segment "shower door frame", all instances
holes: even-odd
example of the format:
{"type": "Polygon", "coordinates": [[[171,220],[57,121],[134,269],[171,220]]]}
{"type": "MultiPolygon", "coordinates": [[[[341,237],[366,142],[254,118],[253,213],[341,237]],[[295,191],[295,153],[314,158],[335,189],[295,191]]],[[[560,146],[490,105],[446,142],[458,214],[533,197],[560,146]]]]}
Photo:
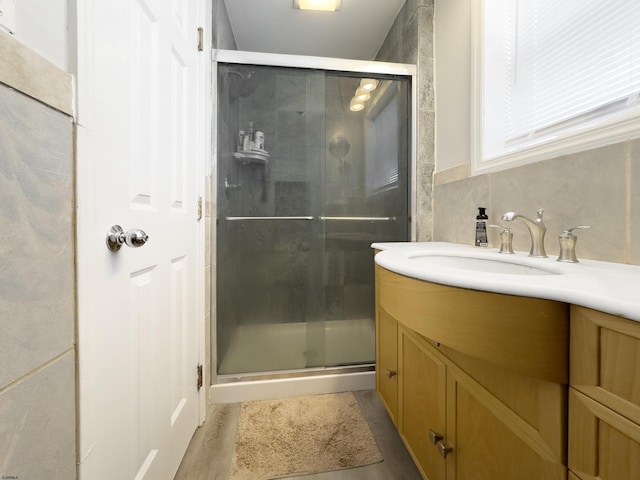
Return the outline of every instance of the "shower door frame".
{"type": "MultiPolygon", "coordinates": [[[[409,164],[410,190],[408,199],[409,213],[409,232],[411,241],[416,241],[416,189],[417,151],[416,145],[417,133],[417,66],[410,64],[370,61],[278,54],[232,50],[212,50],[212,73],[211,86],[215,112],[219,104],[218,93],[218,63],[322,70],[326,71],[349,72],[363,75],[371,74],[404,76],[411,78],[410,133],[409,144],[410,160],[409,164]]],[[[211,323],[210,327],[211,337],[211,385],[219,384],[217,369],[218,362],[216,337],[217,333],[216,297],[217,285],[217,268],[211,268],[211,323]]],[[[219,182],[218,178],[218,116],[213,114],[212,134],[211,199],[217,199],[219,182]]],[[[289,378],[297,376],[312,376],[317,374],[312,368],[304,371],[283,371],[268,378],[289,378]]],[[[238,374],[225,381],[243,381],[249,378],[264,379],[265,375],[259,372],[255,374],[238,374]]],[[[212,253],[216,253],[216,222],[211,222],[212,253]]],[[[331,370],[343,372],[352,368],[356,371],[362,371],[363,366],[357,365],[353,367],[343,367],[331,370]]],[[[211,219],[218,219],[217,200],[212,205],[211,219]]]]}

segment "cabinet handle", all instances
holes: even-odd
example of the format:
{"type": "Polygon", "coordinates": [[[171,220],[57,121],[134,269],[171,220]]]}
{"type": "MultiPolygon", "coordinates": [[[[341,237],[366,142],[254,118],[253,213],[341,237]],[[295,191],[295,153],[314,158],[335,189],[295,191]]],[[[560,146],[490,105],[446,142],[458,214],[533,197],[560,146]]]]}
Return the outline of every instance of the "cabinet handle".
{"type": "Polygon", "coordinates": [[[388,369],[387,368],[385,373],[387,377],[387,378],[391,379],[393,377],[397,374],[397,372],[393,370],[388,369]]]}
{"type": "Polygon", "coordinates": [[[436,445],[440,454],[445,459],[447,455],[453,451],[453,448],[445,445],[442,441],[438,441],[436,445]]]}
{"type": "Polygon", "coordinates": [[[443,435],[435,432],[431,430],[429,430],[429,434],[430,442],[434,445],[436,445],[444,439],[443,435]]]}

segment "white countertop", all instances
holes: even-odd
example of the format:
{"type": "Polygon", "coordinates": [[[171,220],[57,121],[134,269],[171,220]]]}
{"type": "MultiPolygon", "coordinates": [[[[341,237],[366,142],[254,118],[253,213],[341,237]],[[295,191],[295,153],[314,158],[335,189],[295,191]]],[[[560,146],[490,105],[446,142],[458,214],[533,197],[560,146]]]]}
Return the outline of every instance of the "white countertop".
{"type": "Polygon", "coordinates": [[[382,251],[375,256],[375,263],[396,273],[421,280],[453,286],[498,293],[554,300],[582,306],[635,320],[640,322],[640,266],[629,265],[580,259],[579,263],[557,262],[555,256],[544,258],[530,258],[527,253],[517,251],[514,255],[500,254],[496,248],[482,248],[466,245],[442,242],[396,242],[392,243],[373,243],[371,247],[382,251]],[[524,265],[546,270],[552,274],[536,275],[492,273],[438,265],[429,267],[415,259],[422,256],[427,257],[433,255],[477,258],[524,265]]]}

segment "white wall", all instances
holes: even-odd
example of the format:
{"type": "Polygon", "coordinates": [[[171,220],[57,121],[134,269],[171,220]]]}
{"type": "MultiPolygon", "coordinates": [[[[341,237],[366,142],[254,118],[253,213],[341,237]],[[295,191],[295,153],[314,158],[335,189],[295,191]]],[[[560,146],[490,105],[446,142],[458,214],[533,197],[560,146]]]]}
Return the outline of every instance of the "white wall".
{"type": "Polygon", "coordinates": [[[68,72],[68,24],[67,20],[68,12],[68,0],[15,0],[15,28],[14,37],[31,49],[63,70],[68,72]]]}
{"type": "Polygon", "coordinates": [[[470,0],[435,0],[434,43],[435,97],[436,124],[435,143],[436,172],[442,171],[470,161],[470,93],[471,13],[470,0]]]}

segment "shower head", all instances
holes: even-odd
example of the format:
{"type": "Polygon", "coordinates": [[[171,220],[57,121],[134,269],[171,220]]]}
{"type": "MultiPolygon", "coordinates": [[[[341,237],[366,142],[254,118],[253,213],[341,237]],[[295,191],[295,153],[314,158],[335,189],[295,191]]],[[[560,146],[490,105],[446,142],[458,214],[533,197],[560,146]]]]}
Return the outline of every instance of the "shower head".
{"type": "Polygon", "coordinates": [[[258,86],[259,78],[256,72],[252,70],[244,72],[240,70],[228,70],[228,76],[230,83],[230,93],[232,97],[236,98],[240,97],[245,98],[252,94],[258,86]]]}
{"type": "Polygon", "coordinates": [[[344,158],[349,152],[350,148],[350,143],[346,138],[341,135],[338,135],[331,139],[329,146],[329,152],[332,157],[340,160],[344,158]]]}

